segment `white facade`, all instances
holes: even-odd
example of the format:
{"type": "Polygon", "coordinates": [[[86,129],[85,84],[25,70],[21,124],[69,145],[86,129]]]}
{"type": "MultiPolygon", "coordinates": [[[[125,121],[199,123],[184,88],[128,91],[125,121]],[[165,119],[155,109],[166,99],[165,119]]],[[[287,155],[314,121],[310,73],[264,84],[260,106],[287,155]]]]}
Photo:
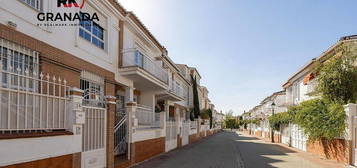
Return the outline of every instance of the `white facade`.
{"type": "MultiPolygon", "coordinates": [[[[7,25],[10,20],[17,25],[16,30],[56,47],[91,63],[113,72],[116,71],[118,55],[118,46],[116,43],[119,37],[118,31],[119,33],[118,18],[124,17],[120,15],[120,13],[115,11],[113,7],[107,1],[87,0],[83,10],[91,12],[95,11],[98,13],[100,22],[97,23],[104,28],[105,49],[99,48],[90,43],[79,36],[79,30],[78,26],[59,27],[53,26],[48,28],[43,26],[41,27],[37,26],[37,23],[43,23],[37,20],[37,14],[40,12],[19,0],[0,0],[0,11],[1,9],[0,23],[7,25]]],[[[62,13],[67,12],[77,12],[75,8],[58,8],[56,1],[43,1],[43,12],[58,12],[62,13]]]]}

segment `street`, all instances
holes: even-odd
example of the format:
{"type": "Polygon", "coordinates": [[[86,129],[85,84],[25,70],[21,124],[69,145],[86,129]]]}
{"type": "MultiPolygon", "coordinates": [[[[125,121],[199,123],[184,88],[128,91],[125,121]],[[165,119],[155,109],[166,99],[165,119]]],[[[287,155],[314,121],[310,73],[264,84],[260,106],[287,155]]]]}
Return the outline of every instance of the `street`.
{"type": "Polygon", "coordinates": [[[271,144],[257,138],[235,133],[235,132],[225,131],[212,136],[174,151],[161,155],[151,160],[147,161],[135,166],[137,168],[203,168],[271,168],[275,167],[282,168],[312,168],[343,167],[343,165],[328,160],[321,161],[321,159],[305,152],[294,151],[276,144],[271,144]]]}

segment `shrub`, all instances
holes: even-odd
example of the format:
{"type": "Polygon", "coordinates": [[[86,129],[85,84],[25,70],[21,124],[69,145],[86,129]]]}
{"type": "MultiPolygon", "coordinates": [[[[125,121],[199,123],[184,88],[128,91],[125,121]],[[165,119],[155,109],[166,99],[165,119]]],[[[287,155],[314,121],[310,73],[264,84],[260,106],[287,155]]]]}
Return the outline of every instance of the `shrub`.
{"type": "Polygon", "coordinates": [[[329,101],[320,99],[312,99],[314,100],[305,101],[300,104],[297,108],[294,118],[294,122],[303,128],[305,134],[309,135],[309,139],[314,140],[323,138],[332,139],[341,136],[345,129],[345,115],[343,106],[337,103],[333,103],[329,101]]]}
{"type": "Polygon", "coordinates": [[[290,123],[288,122],[292,121],[292,117],[293,118],[291,114],[287,112],[282,112],[284,113],[280,113],[273,115],[268,118],[270,126],[271,127],[275,130],[279,131],[278,130],[280,129],[280,125],[290,123]]]}

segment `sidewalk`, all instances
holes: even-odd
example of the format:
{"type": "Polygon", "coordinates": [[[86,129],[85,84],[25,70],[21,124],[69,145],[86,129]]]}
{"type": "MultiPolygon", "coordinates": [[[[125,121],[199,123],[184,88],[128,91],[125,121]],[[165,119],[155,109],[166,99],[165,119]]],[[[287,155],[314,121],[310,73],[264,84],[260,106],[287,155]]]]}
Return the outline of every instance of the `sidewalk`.
{"type": "Polygon", "coordinates": [[[295,148],[290,147],[284,144],[278,143],[272,143],[268,141],[264,138],[262,137],[258,137],[246,134],[242,132],[237,131],[238,134],[241,135],[248,137],[252,137],[257,138],[263,141],[264,141],[265,144],[276,145],[280,146],[289,150],[294,151],[294,154],[292,155],[295,155],[305,160],[321,165],[321,167],[332,168],[342,168],[351,167],[353,166],[346,165],[343,163],[338,163],[337,161],[331,160],[326,159],[314,154],[299,150],[295,148]]]}

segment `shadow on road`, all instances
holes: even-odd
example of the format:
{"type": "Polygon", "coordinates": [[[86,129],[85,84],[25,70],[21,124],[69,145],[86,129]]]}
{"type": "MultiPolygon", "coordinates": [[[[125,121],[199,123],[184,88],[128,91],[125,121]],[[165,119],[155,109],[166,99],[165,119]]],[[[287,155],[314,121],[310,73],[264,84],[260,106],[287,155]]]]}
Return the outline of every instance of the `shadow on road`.
{"type": "Polygon", "coordinates": [[[245,164],[246,167],[249,168],[263,167],[266,168],[273,168],[275,167],[270,164],[280,162],[285,162],[284,160],[276,159],[272,159],[275,158],[279,158],[279,156],[285,156],[289,153],[295,153],[295,151],[273,144],[267,144],[265,143],[261,140],[257,138],[253,137],[249,137],[242,135],[238,135],[234,132],[226,132],[226,134],[229,134],[236,143],[240,152],[242,159],[245,164]]]}

